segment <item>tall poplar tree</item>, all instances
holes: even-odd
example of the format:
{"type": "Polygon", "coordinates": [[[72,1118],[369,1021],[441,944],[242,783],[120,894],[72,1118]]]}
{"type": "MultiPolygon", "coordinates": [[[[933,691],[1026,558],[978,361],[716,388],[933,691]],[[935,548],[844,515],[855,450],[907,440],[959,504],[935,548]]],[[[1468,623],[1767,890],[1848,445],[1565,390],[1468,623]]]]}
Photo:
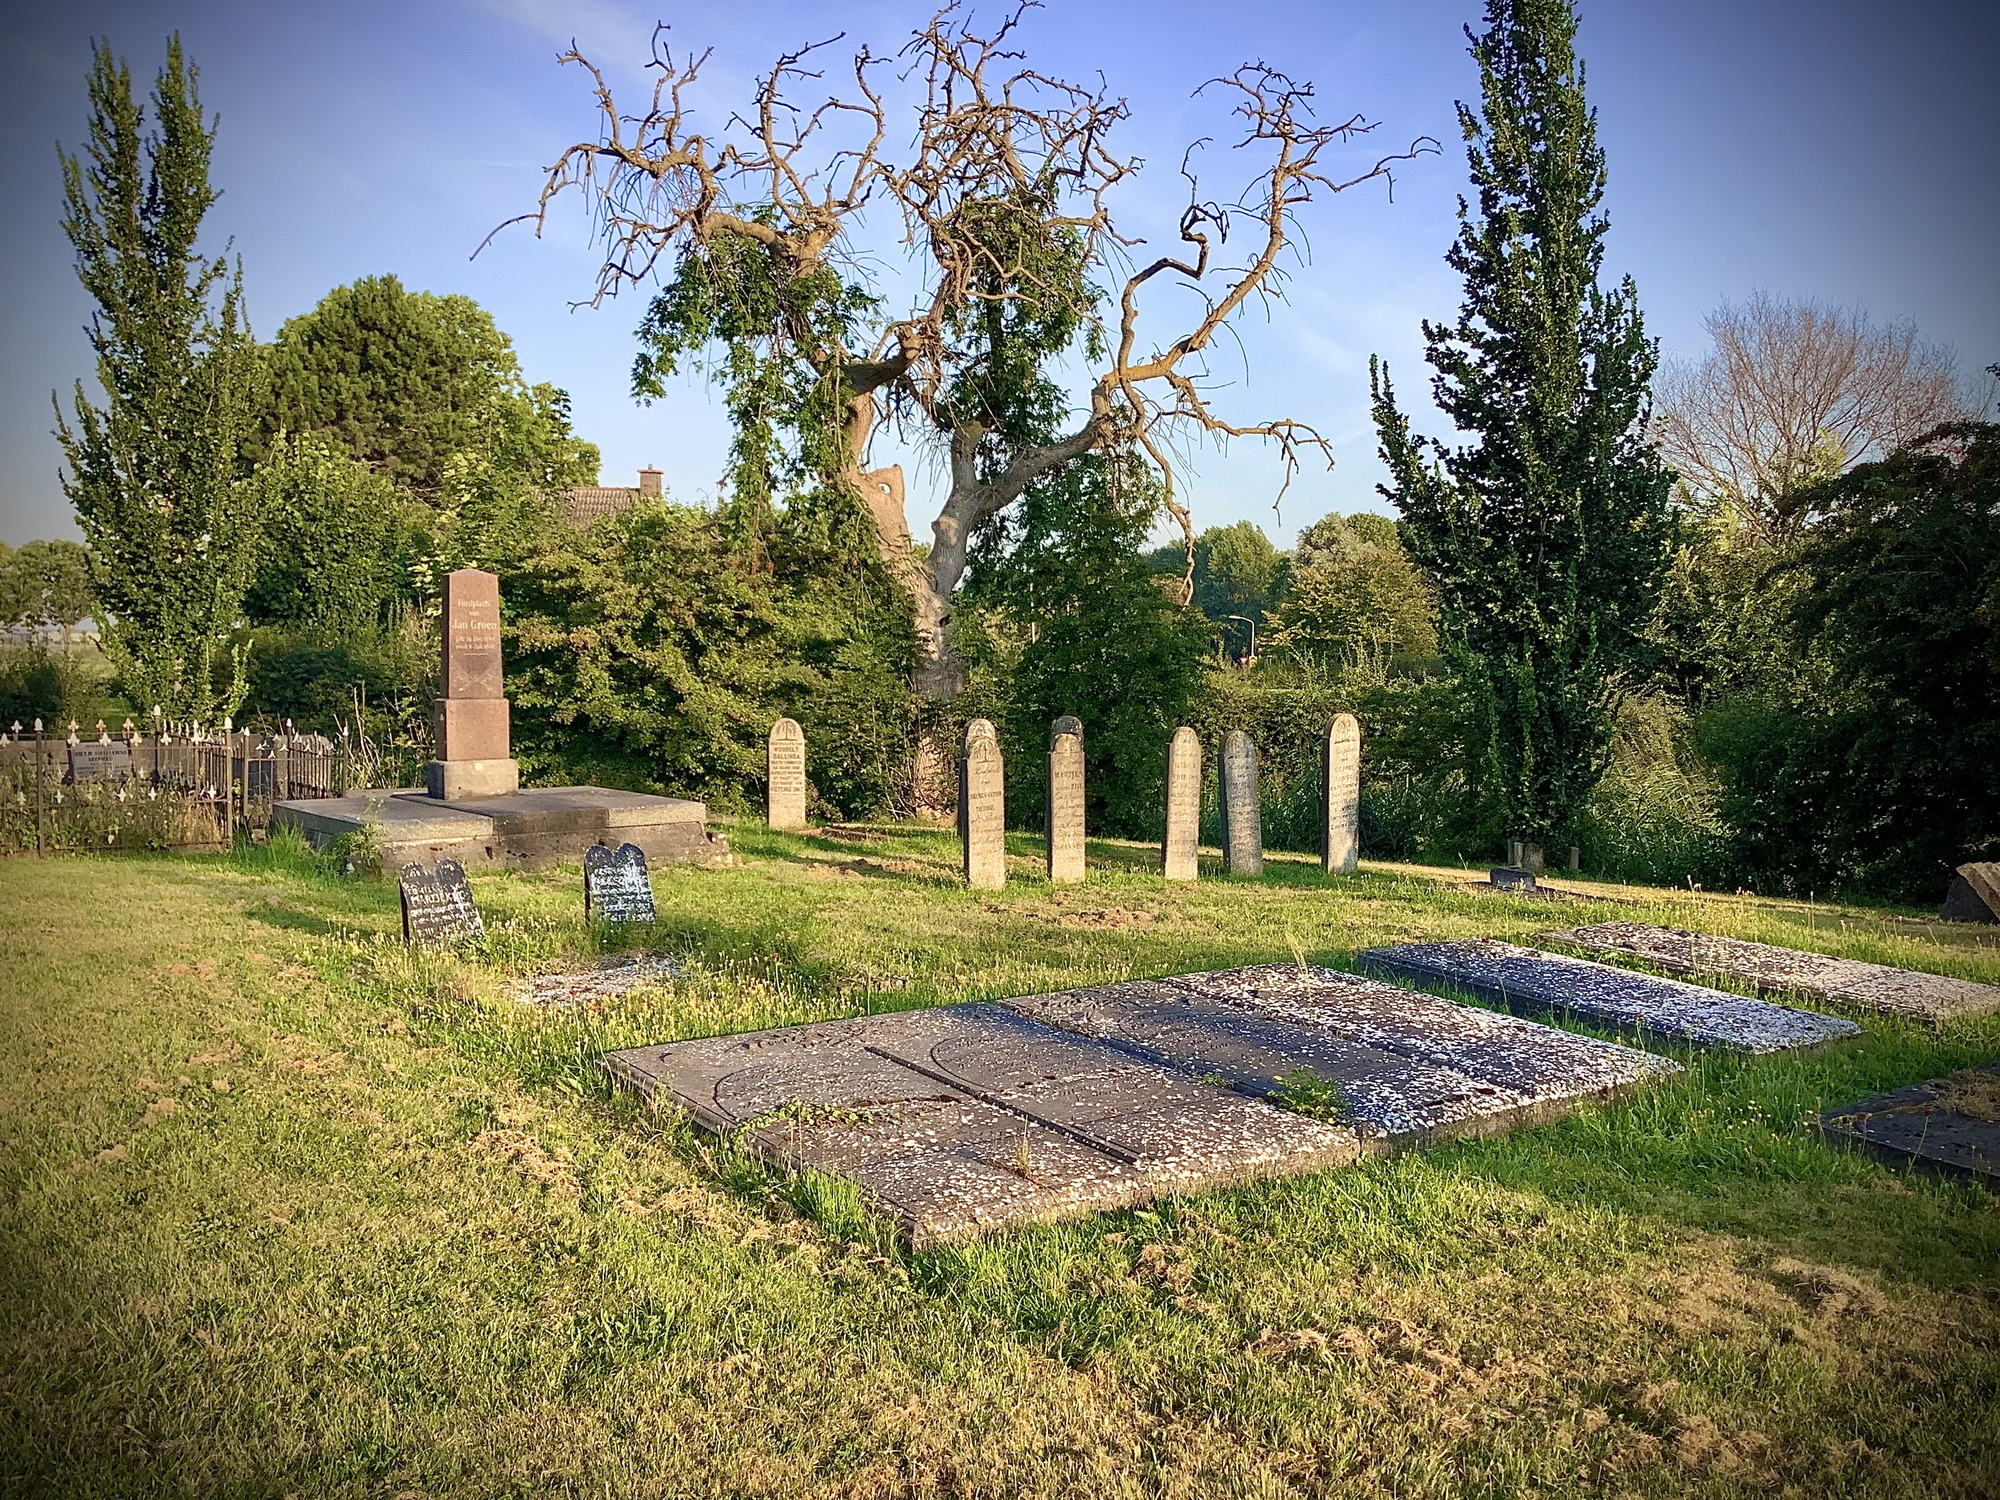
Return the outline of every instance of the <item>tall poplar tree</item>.
{"type": "Polygon", "coordinates": [[[1645,336],[1631,279],[1607,291],[1598,284],[1608,223],[1600,208],[1606,170],[1574,45],[1576,17],[1570,0],[1488,0],[1483,34],[1467,33],[1482,76],[1482,109],[1458,108],[1479,206],[1460,201],[1461,231],[1446,261],[1464,277],[1465,297],[1455,325],[1424,323],[1436,405],[1471,442],[1454,447],[1413,434],[1381,365],[1371,375],[1376,425],[1410,551],[1436,584],[1446,646],[1482,712],[1474,759],[1482,799],[1511,836],[1535,843],[1566,841],[1605,767],[1621,681],[1643,651],[1639,635],[1654,610],[1671,532],[1668,472],[1645,439],[1658,346],[1645,336]]]}
{"type": "Polygon", "coordinates": [[[256,351],[241,314],[241,271],[196,249],[200,225],[216,196],[207,176],[216,127],[201,113],[196,75],[173,37],[154,88],[152,129],[133,97],[129,67],[97,44],[88,81],[92,120],[82,158],[61,153],[67,203],[63,226],[76,251],[78,275],[98,306],[88,327],[105,402],[95,406],[76,383],[73,427],[57,402],[58,433],[69,465],[63,481],[89,545],[100,628],[128,697],[141,708],[159,704],[175,717],[211,720],[241,702],[243,666],[228,646],[258,552],[253,510],[240,468],[257,370],[256,351]]]}

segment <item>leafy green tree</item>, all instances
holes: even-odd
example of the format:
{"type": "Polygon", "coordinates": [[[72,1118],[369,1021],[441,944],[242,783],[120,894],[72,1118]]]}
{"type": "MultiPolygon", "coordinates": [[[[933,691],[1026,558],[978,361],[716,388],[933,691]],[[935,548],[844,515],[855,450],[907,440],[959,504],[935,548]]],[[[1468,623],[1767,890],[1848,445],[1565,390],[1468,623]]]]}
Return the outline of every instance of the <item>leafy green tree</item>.
{"type": "Polygon", "coordinates": [[[260,546],[254,506],[238,464],[251,419],[257,375],[256,351],[241,318],[241,272],[196,250],[200,224],[216,196],[207,179],[215,127],[201,115],[196,70],[186,66],[176,37],[154,87],[152,131],[133,99],[129,69],[100,44],[89,75],[90,137],[82,158],[62,154],[67,212],[62,225],[76,251],[78,274],[97,306],[88,330],[106,404],[94,407],[77,382],[72,425],[58,404],[58,433],[68,464],[64,484],[87,540],[102,635],[130,700],[184,717],[212,719],[240,703],[244,678],[230,639],[260,546]]]}
{"type": "Polygon", "coordinates": [[[1270,645],[1275,654],[1309,664],[1324,676],[1365,661],[1402,670],[1437,655],[1436,608],[1427,582],[1400,542],[1393,521],[1363,512],[1351,518],[1331,514],[1300,532],[1287,592],[1271,617],[1270,645]]]}
{"type": "Polygon", "coordinates": [[[1471,38],[1482,79],[1482,111],[1459,106],[1479,211],[1461,202],[1461,233],[1446,259],[1464,278],[1466,293],[1456,325],[1424,324],[1436,404],[1472,442],[1458,448],[1413,435],[1382,367],[1371,374],[1377,428],[1409,549],[1436,586],[1445,641],[1482,714],[1478,789],[1509,835],[1560,846],[1605,769],[1621,682],[1646,659],[1641,635],[1653,612],[1672,528],[1667,502],[1671,478],[1644,438],[1657,347],[1645,337],[1632,282],[1602,290],[1604,161],[1573,45],[1576,19],[1569,0],[1488,0],[1485,32],[1471,38]]]}
{"type": "Polygon", "coordinates": [[[1252,629],[1233,616],[1263,624],[1266,613],[1277,605],[1290,578],[1287,561],[1255,522],[1243,520],[1228,526],[1207,529],[1196,541],[1194,567],[1194,602],[1205,617],[1217,623],[1231,652],[1239,656],[1250,649],[1252,629]]]}
{"type": "Polygon", "coordinates": [[[551,385],[526,383],[510,340],[470,297],[406,291],[394,276],[368,277],[330,292],[311,312],[287,321],[266,354],[270,387],[255,444],[260,457],[280,454],[286,434],[316,436],[369,467],[417,501],[409,541],[417,586],[428,588],[455,566],[504,564],[531,542],[545,524],[544,497],[570,485],[595,483],[599,453],[571,432],[566,395],[551,385]]]}
{"type": "Polygon", "coordinates": [[[355,459],[321,435],[279,436],[257,468],[254,482],[266,545],[245,609],[255,625],[295,625],[332,635],[358,630],[364,633],[381,624],[407,585],[403,554],[407,535],[414,527],[413,503],[385,474],[355,459]]]}
{"type": "Polygon", "coordinates": [[[1015,510],[989,524],[976,543],[961,611],[976,607],[1001,617],[1014,648],[1006,657],[1007,687],[999,710],[1010,756],[1009,790],[1016,821],[1034,826],[1043,819],[1049,725],[1065,713],[1082,718],[1090,773],[1086,779],[1087,817],[1097,831],[1141,837],[1158,832],[1165,748],[1202,681],[1214,633],[1195,612],[1176,605],[1157,587],[1144,550],[1145,538],[1162,510],[1158,483],[1148,468],[1132,458],[1094,454],[1031,487],[1015,510]]]}
{"type": "Polygon", "coordinates": [[[80,544],[63,540],[34,540],[13,551],[0,546],[0,624],[71,627],[92,614],[95,604],[90,588],[88,553],[80,544]]]}

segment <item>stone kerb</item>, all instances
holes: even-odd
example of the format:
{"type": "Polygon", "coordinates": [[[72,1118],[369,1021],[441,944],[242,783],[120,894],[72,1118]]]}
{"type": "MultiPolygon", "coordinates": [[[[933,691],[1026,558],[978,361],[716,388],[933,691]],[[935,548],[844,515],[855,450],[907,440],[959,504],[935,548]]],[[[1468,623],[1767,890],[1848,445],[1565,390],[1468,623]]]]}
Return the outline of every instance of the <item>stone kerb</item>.
{"type": "Polygon", "coordinates": [[[1224,861],[1226,873],[1238,876],[1262,876],[1263,856],[1258,754],[1254,743],[1244,731],[1232,730],[1225,737],[1220,768],[1219,789],[1224,835],[1224,861]]]}
{"type": "Polygon", "coordinates": [[[1005,810],[1003,761],[993,726],[982,718],[968,725],[960,778],[960,812],[963,852],[963,872],[967,885],[974,889],[999,889],[1005,886],[1005,810]]]}
{"type": "Polygon", "coordinates": [[[1047,809],[1047,879],[1052,883],[1079,883],[1086,877],[1085,765],[1080,721],[1068,715],[1054,721],[1049,755],[1047,809]]]}
{"type": "Polygon", "coordinates": [[[788,716],[776,722],[769,733],[767,745],[767,825],[773,829],[801,829],[807,826],[806,746],[802,728],[788,716]]]}
{"type": "Polygon", "coordinates": [[[435,701],[435,738],[438,756],[427,768],[427,786],[432,796],[447,800],[508,794],[519,790],[518,764],[511,758],[509,703],[504,696],[499,584],[496,576],[477,569],[460,569],[446,578],[441,665],[444,695],[435,701]]]}
{"type": "Polygon", "coordinates": [[[1360,849],[1359,791],[1360,781],[1361,730],[1357,718],[1345,712],[1335,717],[1326,737],[1323,758],[1323,870],[1330,873],[1352,874],[1357,866],[1360,849]]]}
{"type": "Polygon", "coordinates": [[[1198,734],[1184,725],[1176,730],[1167,750],[1165,793],[1165,828],[1162,847],[1162,875],[1169,881],[1196,880],[1199,872],[1198,858],[1202,752],[1198,734]]]}

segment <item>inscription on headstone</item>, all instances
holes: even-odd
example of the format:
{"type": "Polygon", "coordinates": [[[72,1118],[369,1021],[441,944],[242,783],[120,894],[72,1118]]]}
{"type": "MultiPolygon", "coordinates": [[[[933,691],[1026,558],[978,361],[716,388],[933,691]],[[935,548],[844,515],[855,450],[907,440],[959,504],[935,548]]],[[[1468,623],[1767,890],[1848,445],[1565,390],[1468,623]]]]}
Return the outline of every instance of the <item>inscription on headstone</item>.
{"type": "Polygon", "coordinates": [[[971,889],[1001,889],[1006,881],[1004,775],[1002,757],[992,725],[983,719],[969,724],[961,774],[961,816],[964,878],[971,889]]]}
{"type": "Polygon", "coordinates": [[[1162,852],[1162,873],[1166,880],[1194,880],[1198,878],[1198,848],[1201,789],[1201,744],[1194,730],[1185,726],[1177,729],[1167,750],[1165,789],[1165,827],[1162,852]]]}
{"type": "Polygon", "coordinates": [[[71,779],[76,782],[99,780],[126,780],[132,775],[132,746],[126,741],[100,741],[67,746],[71,779]]]}
{"type": "Polygon", "coordinates": [[[1047,827],[1047,877],[1051,883],[1076,883],[1085,879],[1086,863],[1085,767],[1080,721],[1067,715],[1054,722],[1048,769],[1047,827]]]}
{"type": "Polygon", "coordinates": [[[443,652],[444,695],[449,698],[498,698],[504,696],[501,656],[499,587],[496,575],[468,567],[447,576],[443,652]]]}
{"type": "Polygon", "coordinates": [[[1259,876],[1263,873],[1258,755],[1253,740],[1242,730],[1231,730],[1224,739],[1221,764],[1220,787],[1224,832],[1225,869],[1230,875],[1259,876]]]}
{"type": "Polygon", "coordinates": [[[769,733],[767,748],[767,825],[774,829],[798,829],[807,826],[806,748],[802,728],[793,720],[787,717],[778,719],[769,733]]]}
{"type": "Polygon", "coordinates": [[[511,794],[519,789],[518,764],[511,758],[509,712],[502,670],[499,584],[495,575],[471,568],[453,571],[446,579],[442,657],[443,696],[434,701],[436,757],[426,770],[430,794],[447,800],[511,794]]]}
{"type": "Polygon", "coordinates": [[[1353,873],[1357,866],[1360,849],[1359,803],[1361,732],[1357,718],[1344,712],[1335,718],[1327,734],[1323,754],[1323,870],[1330,873],[1353,873]]]}
{"type": "Polygon", "coordinates": [[[584,858],[586,917],[596,917],[612,923],[655,922],[656,912],[644,851],[627,842],[614,850],[602,844],[587,848],[584,858]]]}
{"type": "Polygon", "coordinates": [[[483,935],[483,925],[462,866],[456,860],[442,859],[433,871],[418,862],[404,865],[399,876],[405,942],[419,945],[443,947],[483,935]]]}

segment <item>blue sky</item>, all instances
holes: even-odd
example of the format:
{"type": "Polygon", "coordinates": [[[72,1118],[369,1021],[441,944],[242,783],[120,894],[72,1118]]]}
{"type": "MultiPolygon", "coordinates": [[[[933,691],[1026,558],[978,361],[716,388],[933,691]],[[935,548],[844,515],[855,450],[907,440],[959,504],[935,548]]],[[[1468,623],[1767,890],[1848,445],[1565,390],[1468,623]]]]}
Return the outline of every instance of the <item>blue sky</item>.
{"type": "MultiPolygon", "coordinates": [[[[88,372],[84,301],[62,236],[55,142],[81,142],[89,38],[104,35],[149,82],[172,29],[201,68],[204,103],[221,116],[211,229],[243,256],[252,322],[265,337],[336,285],[373,273],[480,300],[515,341],[528,376],[569,390],[579,431],[602,447],[606,483],[656,463],[681,499],[712,493],[727,437],[720,408],[698,384],[647,408],[626,393],[640,297],[579,311],[597,262],[580,209],[558,214],[544,239],[513,229],[475,260],[470,254],[494,224],[532,205],[545,163],[595,127],[585,78],[554,61],[572,37],[620,83],[636,85],[655,18],[671,21],[677,44],[714,47],[703,98],[730,108],[776,51],[839,30],[888,50],[929,10],[905,4],[808,5],[777,0],[657,9],[608,0],[351,0],[339,7],[235,0],[11,6],[0,23],[0,249],[6,269],[0,345],[0,541],[76,533],[60,490],[48,394],[88,372]]],[[[1580,42],[1610,164],[1610,272],[1635,276],[1649,325],[1671,357],[1699,354],[1707,310],[1756,290],[1847,304],[1955,347],[1968,373],[2000,358],[2000,194],[1994,193],[2000,126],[2000,5],[1929,0],[1866,4],[1827,0],[1583,0],[1580,42]]],[[[1221,408],[1236,419],[1288,416],[1317,425],[1335,444],[1336,468],[1304,473],[1275,516],[1276,462],[1255,442],[1190,453],[1188,491],[1202,525],[1253,518],[1281,542],[1327,510],[1383,509],[1365,400],[1368,355],[1388,357],[1406,397],[1422,397],[1420,319],[1451,315],[1459,289],[1443,263],[1465,174],[1452,105],[1477,91],[1460,28],[1478,17],[1473,3],[1052,0],[1023,33],[1038,67],[1104,81],[1133,104],[1122,145],[1149,163],[1124,205],[1126,227],[1163,242],[1180,203],[1175,169],[1189,140],[1214,135],[1205,185],[1233,189],[1242,167],[1226,148],[1226,117],[1195,85],[1253,58],[1317,83],[1325,114],[1381,122],[1355,159],[1429,133],[1446,150],[1400,169],[1393,197],[1371,184],[1306,210],[1307,260],[1292,267],[1286,304],[1251,316],[1214,362],[1221,408]]],[[[910,485],[913,530],[928,533],[922,473],[910,485]]]]}

